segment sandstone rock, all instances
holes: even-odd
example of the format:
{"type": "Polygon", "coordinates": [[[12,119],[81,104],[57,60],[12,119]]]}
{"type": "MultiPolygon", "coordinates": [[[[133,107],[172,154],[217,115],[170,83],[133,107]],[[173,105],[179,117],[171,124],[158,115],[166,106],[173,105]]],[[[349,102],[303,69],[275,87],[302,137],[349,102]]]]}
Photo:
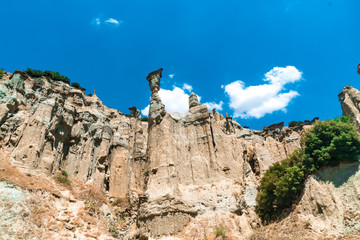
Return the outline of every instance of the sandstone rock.
{"type": "Polygon", "coordinates": [[[151,95],[149,111],[149,128],[154,124],[159,124],[162,120],[166,114],[165,107],[162,103],[161,99],[158,93],[160,89],[160,80],[162,76],[162,68],[159,69],[150,73],[149,74],[146,79],[149,81],[149,86],[151,91],[151,95]]]}
{"type": "Polygon", "coordinates": [[[131,113],[131,115],[130,113],[131,117],[135,117],[136,118],[141,119],[141,114],[139,109],[138,109],[134,106],[130,108],[129,109],[131,113]]]}
{"type": "Polygon", "coordinates": [[[121,236],[127,233],[135,223],[144,237],[154,237],[179,234],[189,231],[191,223],[200,222],[204,219],[213,227],[216,223],[217,216],[222,216],[223,220],[234,225],[233,231],[234,236],[247,236],[258,226],[259,220],[254,211],[254,206],[258,185],[262,175],[272,164],[285,158],[299,146],[300,135],[295,130],[281,131],[282,137],[276,138],[272,135],[262,135],[264,131],[252,131],[242,128],[240,124],[230,117],[225,118],[219,113],[210,113],[206,106],[199,104],[193,99],[188,103],[192,106],[186,114],[167,114],[158,94],[162,68],[149,74],[147,78],[152,93],[150,102],[149,123],[140,121],[138,111],[133,110],[133,117],[128,117],[116,110],[107,108],[96,95],[88,96],[64,83],[50,80],[44,78],[35,80],[19,71],[0,82],[0,92],[3,96],[0,105],[0,144],[2,151],[7,152],[13,164],[35,174],[39,173],[52,175],[59,170],[66,170],[72,177],[84,182],[92,183],[106,192],[109,197],[130,198],[133,207],[130,219],[122,231],[121,236]],[[230,220],[231,215],[235,220],[230,220]]]}
{"type": "Polygon", "coordinates": [[[199,103],[197,95],[193,93],[191,93],[189,97],[189,109],[191,109],[193,107],[200,105],[200,103],[199,103]]]}
{"type": "Polygon", "coordinates": [[[356,124],[357,129],[360,129],[360,104],[359,106],[360,100],[360,92],[356,89],[351,86],[346,86],[340,93],[338,96],[341,104],[342,112],[343,110],[343,115],[351,117],[356,124]]]}
{"type": "Polygon", "coordinates": [[[354,231],[360,227],[360,200],[358,196],[360,189],[360,166],[359,162],[355,162],[351,163],[341,163],[341,165],[336,167],[326,167],[322,169],[316,174],[308,179],[305,185],[304,193],[300,201],[297,212],[302,219],[311,223],[311,228],[317,232],[324,231],[328,233],[334,234],[345,231],[349,232],[354,231]]]}

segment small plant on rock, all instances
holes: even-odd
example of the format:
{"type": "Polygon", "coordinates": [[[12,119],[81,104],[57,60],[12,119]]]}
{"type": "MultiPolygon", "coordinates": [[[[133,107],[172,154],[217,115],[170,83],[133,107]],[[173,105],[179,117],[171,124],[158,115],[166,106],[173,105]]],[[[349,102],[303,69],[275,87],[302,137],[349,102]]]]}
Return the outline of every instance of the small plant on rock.
{"type": "Polygon", "coordinates": [[[4,73],[3,69],[1,67],[0,72],[0,78],[2,78],[4,73]]]}
{"type": "Polygon", "coordinates": [[[71,180],[68,178],[69,174],[64,170],[62,170],[61,173],[56,176],[55,177],[56,180],[64,185],[69,186],[67,187],[71,187],[71,180]]]}
{"type": "Polygon", "coordinates": [[[224,228],[223,227],[215,226],[214,233],[217,239],[217,237],[222,237],[222,239],[225,239],[226,237],[226,232],[224,228]]]}
{"type": "Polygon", "coordinates": [[[113,237],[117,237],[119,233],[117,228],[114,224],[110,225],[109,230],[110,234],[111,233],[113,237]]]}

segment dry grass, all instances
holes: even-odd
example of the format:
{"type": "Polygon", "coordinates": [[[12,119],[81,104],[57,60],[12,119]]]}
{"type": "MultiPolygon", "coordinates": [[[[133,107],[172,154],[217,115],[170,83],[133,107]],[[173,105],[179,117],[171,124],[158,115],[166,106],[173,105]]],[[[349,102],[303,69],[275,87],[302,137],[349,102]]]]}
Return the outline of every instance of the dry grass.
{"type": "Polygon", "coordinates": [[[260,228],[253,232],[253,235],[248,239],[253,240],[271,240],[269,239],[286,240],[290,239],[295,240],[310,240],[314,239],[315,235],[309,228],[308,223],[302,221],[297,215],[292,215],[285,219],[280,222],[276,222],[260,228]]]}
{"type": "Polygon", "coordinates": [[[12,184],[24,189],[35,190],[43,190],[48,191],[56,195],[61,195],[61,194],[57,186],[51,181],[47,178],[43,176],[39,175],[34,175],[27,173],[25,173],[17,168],[12,166],[9,161],[1,159],[0,162],[0,167],[3,171],[0,171],[0,181],[4,181],[10,184],[12,184]]]}

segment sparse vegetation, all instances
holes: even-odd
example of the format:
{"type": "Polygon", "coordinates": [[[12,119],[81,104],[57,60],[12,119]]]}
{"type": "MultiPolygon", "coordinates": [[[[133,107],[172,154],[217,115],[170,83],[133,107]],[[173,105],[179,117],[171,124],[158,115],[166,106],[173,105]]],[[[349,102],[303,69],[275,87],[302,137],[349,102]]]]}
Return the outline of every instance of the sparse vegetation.
{"type": "Polygon", "coordinates": [[[36,84],[41,86],[45,83],[44,82],[41,78],[35,78],[33,79],[35,83],[36,84]]]}
{"type": "Polygon", "coordinates": [[[268,169],[261,181],[258,194],[256,200],[257,202],[256,211],[263,221],[268,222],[275,219],[280,216],[284,209],[291,207],[303,188],[303,184],[308,175],[313,173],[321,167],[329,165],[333,166],[338,164],[342,161],[353,161],[357,159],[357,156],[360,152],[360,139],[357,133],[349,119],[344,117],[326,121],[314,123],[314,127],[304,134],[301,143],[302,148],[296,151],[283,161],[276,163],[268,169]]]}
{"type": "Polygon", "coordinates": [[[300,126],[300,127],[305,125],[306,124],[302,121],[293,121],[289,122],[288,126],[291,127],[293,127],[300,126]]]}
{"type": "Polygon", "coordinates": [[[79,89],[81,88],[80,84],[76,82],[72,82],[74,83],[71,83],[71,86],[79,89]]]}
{"type": "Polygon", "coordinates": [[[112,224],[111,226],[110,224],[109,231],[112,235],[113,237],[117,237],[119,232],[118,231],[117,227],[116,226],[112,224]]]}
{"type": "Polygon", "coordinates": [[[71,186],[71,182],[68,178],[61,175],[59,175],[55,177],[56,180],[61,183],[68,186],[71,186]]]}
{"type": "Polygon", "coordinates": [[[2,78],[4,73],[3,69],[1,67],[0,72],[0,78],[2,78]]]}
{"type": "Polygon", "coordinates": [[[222,237],[222,239],[225,239],[226,237],[226,232],[224,228],[223,227],[215,226],[214,231],[214,233],[216,238],[218,237],[222,237]]]}
{"type": "Polygon", "coordinates": [[[148,117],[143,117],[142,116],[141,121],[148,121],[148,117]]]}
{"type": "Polygon", "coordinates": [[[34,77],[40,77],[44,76],[44,72],[40,70],[30,69],[32,68],[27,68],[24,72],[28,74],[29,76],[34,77]]]}
{"type": "Polygon", "coordinates": [[[54,177],[57,181],[69,187],[71,187],[71,180],[67,177],[70,175],[64,170],[62,170],[61,173],[54,177]]]}
{"type": "Polygon", "coordinates": [[[51,78],[52,80],[66,82],[64,83],[70,84],[70,79],[67,77],[62,75],[58,72],[55,72],[47,70],[43,72],[44,71],[32,69],[31,68],[27,68],[24,72],[28,74],[29,76],[33,77],[37,77],[37,78],[45,76],[51,78]]]}
{"type": "Polygon", "coordinates": [[[62,170],[61,173],[63,176],[68,177],[69,175],[67,171],[66,170],[62,170]]]}

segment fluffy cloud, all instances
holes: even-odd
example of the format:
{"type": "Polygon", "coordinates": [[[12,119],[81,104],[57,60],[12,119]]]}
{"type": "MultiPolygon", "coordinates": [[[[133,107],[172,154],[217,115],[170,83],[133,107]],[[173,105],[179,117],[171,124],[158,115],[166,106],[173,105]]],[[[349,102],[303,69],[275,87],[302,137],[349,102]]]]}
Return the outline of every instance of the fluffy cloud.
{"type": "Polygon", "coordinates": [[[172,79],[173,77],[174,79],[175,74],[169,74],[168,76],[172,79]]]}
{"type": "Polygon", "coordinates": [[[223,101],[218,102],[220,103],[210,102],[203,103],[208,107],[209,110],[215,109],[214,108],[219,111],[223,110],[222,109],[223,101]]]}
{"type": "MultiPolygon", "coordinates": [[[[189,101],[188,103],[189,95],[184,91],[185,90],[178,87],[174,86],[172,90],[162,89],[159,90],[159,94],[161,98],[167,112],[172,113],[176,112],[181,113],[185,113],[189,110],[188,105],[189,107],[189,101]]],[[[218,110],[222,110],[222,107],[223,103],[221,100],[219,103],[211,102],[203,103],[209,108],[207,109],[212,110],[214,107],[218,110]]],[[[148,106],[141,110],[142,115],[147,116],[148,116],[149,110],[149,104],[148,106]]],[[[199,95],[198,98],[199,102],[201,101],[201,97],[199,95]]]]}
{"type": "Polygon", "coordinates": [[[193,88],[192,87],[191,85],[184,83],[183,85],[183,89],[188,91],[191,92],[193,88]]]}
{"type": "MultiPolygon", "coordinates": [[[[170,113],[177,112],[182,113],[186,113],[188,110],[188,105],[189,105],[188,101],[189,95],[185,93],[183,89],[174,86],[172,90],[160,89],[159,91],[159,95],[162,100],[162,101],[165,106],[166,111],[170,113]]],[[[147,116],[149,111],[149,107],[148,105],[145,109],[141,110],[141,113],[146,116],[147,116]]]]}
{"type": "Polygon", "coordinates": [[[225,86],[225,91],[228,95],[230,99],[230,103],[229,105],[234,111],[234,117],[248,118],[251,117],[260,118],[269,113],[280,110],[286,111],[286,108],[292,99],[299,95],[299,93],[292,90],[284,93],[281,91],[285,90],[284,86],[289,83],[293,83],[300,80],[302,76],[302,72],[301,72],[293,66],[288,66],[284,68],[280,67],[275,67],[265,75],[264,81],[270,83],[261,85],[245,87],[245,83],[239,80],[231,83],[225,86]]]}

